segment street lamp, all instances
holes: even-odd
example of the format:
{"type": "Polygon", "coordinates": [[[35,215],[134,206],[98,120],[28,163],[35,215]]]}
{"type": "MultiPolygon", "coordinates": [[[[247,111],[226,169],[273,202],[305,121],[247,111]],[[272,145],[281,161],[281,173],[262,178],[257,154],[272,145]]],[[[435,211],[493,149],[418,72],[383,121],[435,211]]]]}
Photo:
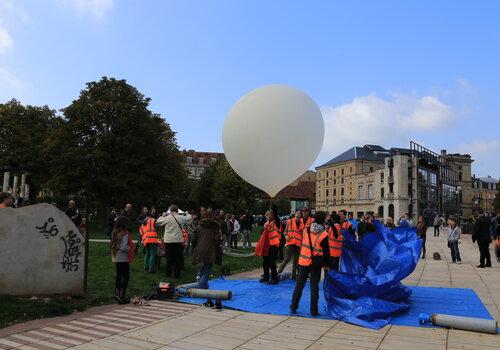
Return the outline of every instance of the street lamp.
{"type": "Polygon", "coordinates": [[[460,227],[460,192],[462,191],[462,187],[460,186],[458,186],[455,191],[457,199],[457,225],[460,227]]]}

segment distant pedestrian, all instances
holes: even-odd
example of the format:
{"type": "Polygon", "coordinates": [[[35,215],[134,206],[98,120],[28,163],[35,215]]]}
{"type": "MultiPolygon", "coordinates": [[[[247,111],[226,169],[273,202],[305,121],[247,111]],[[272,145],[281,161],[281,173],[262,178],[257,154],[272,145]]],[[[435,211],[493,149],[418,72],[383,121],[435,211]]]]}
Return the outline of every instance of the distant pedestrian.
{"type": "Polygon", "coordinates": [[[131,238],[127,227],[128,223],[126,217],[119,217],[116,221],[112,234],[111,247],[112,260],[115,264],[116,269],[115,288],[115,298],[119,304],[129,303],[130,299],[126,295],[126,293],[129,281],[129,267],[133,258],[132,249],[131,238]]]}
{"type": "MultiPolygon", "coordinates": [[[[353,214],[351,211],[349,214],[348,212],[348,217],[347,221],[350,222],[354,231],[357,231],[358,222],[353,218],[353,214]]],[[[333,211],[331,215],[337,216],[337,213],[333,211]]]]}
{"type": "Polygon", "coordinates": [[[223,236],[224,240],[224,244],[229,247],[230,245],[230,236],[233,230],[233,224],[231,221],[231,217],[229,214],[225,214],[224,220],[221,225],[221,229],[223,236]]]}
{"type": "Polygon", "coordinates": [[[121,211],[120,216],[126,217],[128,221],[127,222],[127,229],[130,235],[132,236],[133,222],[134,222],[132,219],[132,204],[126,204],[125,209],[121,211]]]}
{"type": "Polygon", "coordinates": [[[112,208],[110,214],[107,216],[104,228],[104,232],[107,238],[111,239],[112,232],[114,227],[117,216],[116,209],[114,208],[112,208]]]}
{"type": "Polygon", "coordinates": [[[166,266],[166,276],[169,277],[180,278],[183,265],[183,246],[182,225],[188,224],[191,220],[191,215],[189,214],[182,215],[178,213],[178,207],[175,205],[170,205],[170,213],[165,213],[157,219],[156,224],[160,227],[164,227],[164,236],[163,240],[165,244],[166,266]]]}
{"type": "Polygon", "coordinates": [[[490,232],[490,227],[491,223],[489,219],[483,213],[477,220],[474,227],[472,238],[473,243],[477,242],[479,248],[480,254],[480,263],[477,268],[491,267],[491,258],[489,250],[489,244],[492,242],[490,232]]]}
{"type": "Polygon", "coordinates": [[[140,246],[143,239],[142,235],[140,233],[141,233],[140,228],[149,217],[149,212],[148,207],[143,207],[141,214],[137,217],[136,222],[137,227],[139,228],[139,234],[137,243],[135,247],[135,254],[139,253],[138,252],[139,246],[140,246]]]}
{"type": "Polygon", "coordinates": [[[68,204],[68,208],[66,209],[65,213],[71,220],[75,225],[78,228],[81,222],[81,215],[79,210],[76,206],[76,202],[74,200],[70,200],[68,204]]]}
{"type": "Polygon", "coordinates": [[[364,216],[362,221],[358,224],[357,229],[358,241],[362,239],[367,233],[374,232],[376,231],[375,227],[373,223],[373,217],[368,214],[364,216]]]}
{"type": "Polygon", "coordinates": [[[194,234],[199,224],[199,220],[194,211],[189,212],[191,216],[191,220],[187,226],[186,230],[187,232],[187,240],[184,247],[184,252],[183,250],[184,255],[189,255],[191,251],[192,246],[194,251],[193,240],[194,234]]]}
{"type": "Polygon", "coordinates": [[[236,249],[237,249],[238,233],[239,235],[240,227],[240,223],[236,220],[236,216],[234,215],[232,215],[231,220],[232,226],[232,230],[230,236],[230,247],[236,249]]]}
{"type": "Polygon", "coordinates": [[[198,288],[204,289],[208,289],[208,282],[213,264],[222,265],[222,251],[221,247],[222,239],[219,223],[213,219],[211,210],[204,211],[193,236],[193,244],[194,248],[193,257],[193,264],[203,264],[200,271],[200,278],[198,282],[198,288]]]}
{"type": "Polygon", "coordinates": [[[417,226],[416,228],[418,237],[422,239],[423,242],[422,247],[422,255],[421,259],[425,259],[426,251],[426,234],[427,228],[424,217],[423,216],[419,216],[417,226]]]}
{"type": "Polygon", "coordinates": [[[385,225],[387,227],[390,229],[396,228],[395,227],[394,223],[393,218],[389,217],[387,217],[385,225]]]}
{"type": "Polygon", "coordinates": [[[500,262],[500,210],[498,210],[495,217],[491,220],[491,235],[495,243],[495,249],[497,261],[500,262]]]}
{"type": "Polygon", "coordinates": [[[254,221],[253,217],[247,209],[242,219],[241,220],[241,228],[243,232],[243,247],[250,248],[252,247],[251,242],[251,234],[254,221]]]}
{"type": "Polygon", "coordinates": [[[13,201],[14,199],[12,194],[8,192],[0,192],[0,209],[4,208],[8,208],[13,206],[13,201]]]}
{"type": "Polygon", "coordinates": [[[451,219],[450,222],[450,229],[448,235],[448,246],[450,249],[451,253],[452,263],[456,263],[461,264],[461,259],[459,249],[459,241],[461,233],[460,227],[457,226],[457,223],[455,219],[451,219]]]}
{"type": "Polygon", "coordinates": [[[441,222],[440,216],[436,215],[433,222],[434,232],[434,237],[439,237],[441,222]]]}

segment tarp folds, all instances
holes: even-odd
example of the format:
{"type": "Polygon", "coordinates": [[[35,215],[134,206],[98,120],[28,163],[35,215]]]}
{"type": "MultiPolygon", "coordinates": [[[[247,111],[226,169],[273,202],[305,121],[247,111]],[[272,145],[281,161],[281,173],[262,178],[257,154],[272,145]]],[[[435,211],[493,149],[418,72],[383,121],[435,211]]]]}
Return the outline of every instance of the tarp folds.
{"type": "Polygon", "coordinates": [[[422,245],[422,241],[417,236],[415,227],[399,227],[391,230],[382,225],[379,221],[375,221],[376,232],[367,234],[360,242],[350,239],[344,240],[344,246],[342,258],[341,271],[330,271],[324,280],[324,292],[327,305],[327,312],[334,318],[358,325],[375,329],[379,329],[389,323],[392,315],[409,310],[410,305],[408,300],[412,291],[399,282],[412,273],[418,262],[422,245]]]}

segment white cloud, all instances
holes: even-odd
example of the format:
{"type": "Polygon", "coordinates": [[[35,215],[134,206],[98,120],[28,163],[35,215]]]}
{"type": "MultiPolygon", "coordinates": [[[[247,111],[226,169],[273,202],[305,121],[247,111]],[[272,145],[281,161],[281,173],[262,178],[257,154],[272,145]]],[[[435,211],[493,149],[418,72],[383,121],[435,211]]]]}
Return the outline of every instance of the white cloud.
{"type": "Polygon", "coordinates": [[[330,106],[322,107],[322,111],[325,122],[325,139],[320,161],[328,160],[353,146],[362,146],[366,144],[376,144],[389,146],[402,145],[408,142],[412,132],[425,131],[437,131],[447,126],[454,118],[454,110],[434,96],[424,96],[419,98],[413,95],[397,94],[390,99],[384,99],[372,94],[366,96],[356,97],[349,103],[334,107],[330,106]]]}
{"type": "Polygon", "coordinates": [[[0,28],[0,53],[4,53],[12,50],[13,46],[13,41],[8,31],[4,28],[0,28]]]}
{"type": "Polygon", "coordinates": [[[0,87],[2,86],[6,86],[11,88],[18,89],[25,87],[25,84],[12,72],[4,68],[0,67],[0,87]]]}
{"type": "Polygon", "coordinates": [[[456,147],[456,152],[470,154],[474,162],[472,165],[474,173],[478,175],[479,177],[489,175],[495,176],[495,177],[500,175],[500,138],[496,139],[484,140],[479,140],[461,144],[456,147]]]}
{"type": "Polygon", "coordinates": [[[474,158],[474,156],[479,157],[485,155],[494,154],[500,152],[500,139],[496,139],[494,140],[486,140],[476,141],[468,143],[463,143],[458,146],[457,150],[461,153],[466,153],[471,154],[474,158]]]}
{"type": "Polygon", "coordinates": [[[113,0],[61,0],[65,3],[69,4],[73,6],[77,9],[80,14],[89,14],[93,17],[97,19],[104,19],[111,10],[113,6],[113,0]]]}

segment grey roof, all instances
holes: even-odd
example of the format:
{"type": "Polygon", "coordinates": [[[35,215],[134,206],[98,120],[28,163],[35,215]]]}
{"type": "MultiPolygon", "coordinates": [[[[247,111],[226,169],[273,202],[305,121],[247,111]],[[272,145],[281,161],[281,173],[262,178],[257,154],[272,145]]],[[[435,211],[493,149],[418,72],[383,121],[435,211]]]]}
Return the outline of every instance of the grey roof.
{"type": "Polygon", "coordinates": [[[495,183],[495,184],[499,182],[499,180],[491,177],[483,177],[478,179],[481,180],[479,181],[491,183],[495,183]]]}
{"type": "Polygon", "coordinates": [[[371,151],[389,151],[387,150],[381,146],[377,145],[370,145],[368,144],[363,147],[366,148],[373,150],[371,151]]]}
{"type": "Polygon", "coordinates": [[[378,161],[382,162],[384,159],[384,157],[376,154],[372,151],[366,148],[356,146],[349,149],[343,153],[324,164],[317,167],[318,168],[335,164],[347,161],[356,159],[372,161],[378,161]]]}

